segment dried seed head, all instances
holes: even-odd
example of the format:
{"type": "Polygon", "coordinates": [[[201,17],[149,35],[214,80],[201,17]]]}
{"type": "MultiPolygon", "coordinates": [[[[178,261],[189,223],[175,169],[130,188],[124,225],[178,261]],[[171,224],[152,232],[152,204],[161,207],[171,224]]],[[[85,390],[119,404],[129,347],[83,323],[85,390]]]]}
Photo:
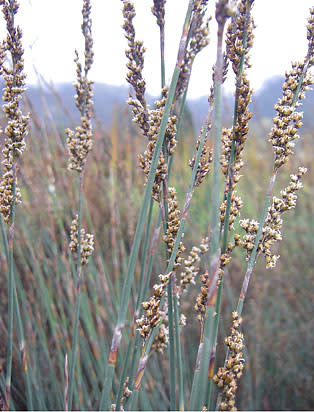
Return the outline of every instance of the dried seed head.
{"type": "Polygon", "coordinates": [[[21,199],[20,189],[17,185],[16,170],[16,163],[26,147],[25,141],[28,131],[29,116],[23,116],[20,107],[20,103],[22,94],[25,90],[25,85],[24,62],[23,57],[24,51],[21,40],[22,38],[22,30],[14,25],[14,17],[18,10],[20,4],[15,0],[2,0],[0,3],[6,23],[7,33],[7,37],[0,46],[0,72],[4,78],[4,84],[3,99],[5,103],[2,107],[8,122],[4,131],[5,139],[3,149],[3,173],[0,185],[0,211],[5,222],[9,223],[13,202],[20,203],[21,199]],[[11,55],[12,67],[9,67],[4,64],[7,52],[11,55]]]}
{"type": "Polygon", "coordinates": [[[193,247],[189,254],[187,259],[184,262],[184,270],[181,274],[180,287],[179,292],[179,296],[182,296],[186,292],[189,285],[191,284],[195,285],[195,279],[198,273],[199,269],[198,265],[201,259],[201,255],[207,252],[209,248],[209,242],[208,238],[204,238],[199,247],[193,247]]]}
{"type": "Polygon", "coordinates": [[[128,71],[126,77],[127,82],[131,85],[134,91],[136,98],[134,98],[130,95],[128,102],[132,109],[133,120],[137,123],[145,135],[147,135],[149,129],[147,108],[145,96],[146,87],[146,83],[143,77],[142,73],[144,65],[144,54],[146,50],[142,41],[135,40],[135,29],[133,24],[133,20],[136,14],[134,6],[132,2],[125,0],[123,4],[123,12],[124,22],[123,27],[125,35],[128,41],[128,48],[125,52],[128,61],[127,66],[128,71]]]}
{"type": "MultiPolygon", "coordinates": [[[[80,240],[81,244],[81,266],[87,264],[89,256],[91,255],[94,249],[94,239],[93,235],[86,233],[82,227],[81,232],[81,236],[80,240]]],[[[71,226],[70,239],[69,247],[70,247],[72,253],[76,255],[78,251],[78,240],[79,242],[78,233],[78,215],[76,215],[72,222],[71,226]]]]}
{"type": "Polygon", "coordinates": [[[243,357],[243,352],[244,347],[243,338],[243,334],[239,330],[243,319],[239,317],[237,312],[232,312],[233,324],[231,330],[231,335],[225,339],[225,343],[229,348],[229,355],[224,367],[219,368],[216,375],[213,377],[213,381],[217,384],[221,392],[221,397],[219,405],[219,410],[233,411],[237,410],[235,406],[235,398],[238,387],[238,382],[243,373],[244,365],[245,361],[243,357]]]}
{"type": "MultiPolygon", "coordinates": [[[[176,190],[172,187],[168,187],[168,226],[167,231],[162,240],[167,244],[167,248],[169,256],[171,256],[173,250],[177,235],[180,225],[180,219],[181,213],[177,203],[176,190]]],[[[181,264],[182,260],[181,256],[180,256],[185,249],[182,242],[180,243],[173,268],[174,270],[178,268],[181,264]]]]}
{"type": "MultiPolygon", "coordinates": [[[[149,139],[147,146],[146,151],[138,156],[139,160],[139,165],[144,171],[146,183],[147,181],[150,170],[154,152],[160,128],[161,120],[163,116],[165,104],[167,99],[168,89],[164,88],[162,91],[162,99],[156,102],[155,101],[156,109],[150,110],[148,114],[149,118],[148,129],[147,135],[149,139]]],[[[157,166],[155,178],[152,191],[152,197],[159,202],[161,194],[162,182],[166,179],[168,167],[165,161],[163,153],[161,152],[157,166]]],[[[177,120],[176,116],[169,117],[164,139],[168,156],[172,155],[174,153],[176,145],[176,126],[177,120]]]]}
{"type": "Polygon", "coordinates": [[[166,292],[167,287],[171,274],[171,272],[167,274],[161,274],[159,277],[161,283],[153,285],[154,292],[153,295],[149,300],[142,303],[142,306],[144,310],[144,313],[142,317],[136,320],[137,328],[140,334],[145,341],[150,334],[153,329],[157,326],[162,318],[162,313],[160,310],[160,302],[162,298],[166,292]]]}
{"type": "MultiPolygon", "coordinates": [[[[236,196],[236,192],[232,192],[231,199],[230,211],[229,220],[229,231],[233,230],[233,224],[235,220],[240,214],[240,209],[242,208],[243,204],[242,199],[238,196],[236,196]]],[[[227,200],[226,200],[221,204],[220,209],[220,219],[222,223],[224,223],[227,204],[227,200]]]]}
{"type": "Polygon", "coordinates": [[[177,100],[184,93],[188,84],[190,76],[193,63],[195,58],[200,51],[208,45],[209,41],[209,19],[206,19],[205,16],[207,1],[194,1],[192,20],[191,27],[190,33],[191,32],[190,38],[185,53],[184,58],[181,65],[179,78],[177,83],[175,96],[177,100]]]}
{"type": "Polygon", "coordinates": [[[93,145],[92,136],[92,129],[91,120],[93,101],[92,103],[93,89],[93,83],[88,80],[88,74],[93,62],[93,49],[92,51],[93,41],[91,31],[92,22],[90,17],[91,9],[90,0],[84,0],[82,12],[83,22],[81,27],[85,42],[84,61],[84,69],[80,62],[78,53],[76,50],[74,61],[76,65],[76,71],[77,79],[74,85],[76,90],[75,103],[81,115],[81,121],[80,126],[76,126],[75,131],[68,129],[65,130],[67,137],[67,146],[69,155],[68,166],[68,170],[74,170],[80,173],[82,172],[85,164],[88,152],[91,151],[93,145]]]}
{"type": "Polygon", "coordinates": [[[157,336],[156,336],[152,345],[152,350],[156,350],[159,353],[164,353],[164,352],[168,345],[169,341],[169,330],[168,326],[165,325],[165,323],[162,323],[159,328],[159,330],[157,336]]]}
{"type": "Polygon", "coordinates": [[[164,16],[165,18],[165,6],[166,0],[154,0],[154,4],[151,10],[152,10],[153,15],[156,17],[158,26],[161,28],[163,28],[165,23],[164,16]]]}
{"type": "MultiPolygon", "coordinates": [[[[278,255],[274,255],[271,251],[273,244],[281,240],[282,240],[281,228],[283,223],[282,218],[282,213],[295,207],[297,198],[296,191],[302,188],[301,177],[306,173],[307,169],[302,167],[300,167],[297,174],[290,175],[291,180],[289,185],[285,189],[280,192],[282,197],[281,198],[273,197],[272,204],[268,209],[260,241],[259,240],[258,252],[261,252],[265,256],[266,268],[272,268],[276,266],[276,263],[280,256],[278,255]]],[[[255,220],[244,219],[240,221],[240,225],[246,232],[246,234],[240,242],[241,246],[247,251],[247,260],[248,260],[254,247],[255,240],[259,225],[259,223],[255,220]]]]}
{"type": "MultiPolygon", "coordinates": [[[[194,187],[196,187],[200,185],[208,174],[209,173],[211,164],[213,160],[213,156],[212,152],[208,146],[207,144],[209,129],[210,131],[210,127],[209,127],[206,133],[204,144],[202,148],[200,160],[197,169],[194,183],[194,187]]],[[[189,162],[189,166],[193,169],[195,164],[196,159],[195,155],[189,162]]],[[[198,150],[200,143],[201,137],[200,135],[196,143],[196,150],[198,150]]],[[[201,132],[201,136],[203,132],[203,130],[202,129],[201,132]]]]}
{"type": "Polygon", "coordinates": [[[313,23],[314,19],[314,7],[310,11],[310,16],[308,20],[307,32],[308,46],[308,52],[305,58],[304,62],[292,63],[292,69],[285,74],[285,81],[282,87],[283,91],[283,96],[274,107],[277,113],[273,120],[273,126],[269,136],[269,140],[274,148],[274,169],[278,170],[282,165],[286,163],[293,152],[294,142],[299,137],[297,134],[298,130],[302,125],[302,113],[296,111],[296,107],[300,106],[300,101],[305,98],[305,91],[309,90],[311,85],[314,84],[314,78],[307,70],[314,65],[314,27],[313,23]]]}

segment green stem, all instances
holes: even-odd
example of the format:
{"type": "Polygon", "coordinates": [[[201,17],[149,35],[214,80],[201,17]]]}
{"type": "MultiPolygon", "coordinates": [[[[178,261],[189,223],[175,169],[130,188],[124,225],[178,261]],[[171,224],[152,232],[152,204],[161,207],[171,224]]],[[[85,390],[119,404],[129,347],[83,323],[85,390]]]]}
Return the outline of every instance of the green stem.
{"type": "MultiPolygon", "coordinates": [[[[238,118],[238,112],[240,89],[243,72],[246,53],[243,53],[241,57],[239,70],[236,81],[236,87],[234,109],[232,135],[233,137],[232,142],[228,167],[227,180],[227,198],[224,222],[221,254],[225,253],[227,248],[228,240],[229,224],[233,187],[232,182],[233,184],[232,168],[235,158],[235,131],[238,118]]],[[[212,380],[215,362],[216,349],[221,311],[221,307],[222,295],[224,276],[222,275],[218,286],[216,306],[215,313],[216,311],[214,330],[213,345],[210,349],[210,361],[208,377],[208,391],[207,406],[209,409],[212,395],[212,380]]],[[[245,51],[247,47],[247,39],[248,27],[250,16],[250,5],[248,2],[248,7],[246,15],[245,27],[244,28],[242,46],[245,51]]]]}
{"type": "Polygon", "coordinates": [[[210,354],[210,347],[212,346],[214,317],[216,298],[216,285],[218,278],[218,270],[220,251],[219,245],[220,241],[220,232],[219,228],[220,222],[220,158],[222,111],[222,97],[221,99],[223,61],[222,48],[223,33],[226,19],[221,17],[218,22],[217,56],[214,86],[214,118],[213,125],[214,147],[214,156],[213,193],[211,223],[212,236],[211,237],[210,262],[210,274],[211,284],[208,293],[208,298],[205,315],[204,328],[200,343],[198,354],[200,355],[199,370],[198,369],[198,361],[195,371],[192,388],[190,403],[190,410],[200,410],[204,405],[210,354]]]}
{"type": "MultiPolygon", "coordinates": [[[[165,273],[170,273],[173,269],[182,236],[184,229],[193,193],[196,175],[198,167],[208,128],[208,121],[204,126],[199,145],[195,158],[195,162],[193,168],[189,186],[186,196],[185,203],[180,221],[180,224],[172,251],[165,273]]],[[[140,359],[138,369],[137,376],[135,384],[134,391],[140,391],[140,383],[144,373],[147,361],[148,354],[153,340],[156,335],[160,324],[154,328],[144,348],[143,353],[146,353],[140,359]]],[[[163,301],[163,297],[160,302],[159,306],[161,306],[163,301]]],[[[132,403],[130,400],[131,406],[132,411],[132,403]]]]}
{"type": "MultiPolygon", "coordinates": [[[[174,299],[173,298],[174,310],[175,327],[176,349],[177,364],[178,380],[178,391],[179,405],[179,409],[180,411],[184,411],[184,404],[183,381],[183,373],[182,358],[182,354],[180,338],[179,312],[177,295],[174,291],[173,295],[174,299]]],[[[174,284],[174,289],[175,291],[175,282],[174,284]]]]}
{"type": "MultiPolygon", "coordinates": [[[[147,222],[144,240],[144,245],[142,257],[141,262],[141,267],[138,296],[135,309],[135,313],[133,323],[133,329],[132,329],[127,351],[128,355],[125,357],[122,376],[121,376],[119,389],[116,401],[116,408],[119,412],[120,408],[120,404],[123,391],[123,387],[126,377],[127,369],[129,364],[130,358],[130,353],[136,332],[136,321],[138,314],[140,310],[140,306],[144,296],[144,291],[145,287],[144,283],[145,263],[147,255],[148,248],[149,242],[149,234],[151,225],[154,200],[155,199],[151,198],[150,203],[147,222]]],[[[134,352],[132,358],[132,364],[134,357],[134,352]]]]}
{"type": "MultiPolygon", "coordinates": [[[[115,368],[118,350],[119,350],[121,338],[121,332],[124,327],[134,274],[136,262],[145,222],[149,202],[151,197],[151,193],[155,177],[158,162],[172,104],[175,94],[176,85],[179,77],[180,69],[186,47],[189,24],[193,5],[193,0],[189,0],[182,36],[180,42],[177,60],[170,86],[158,135],[152,160],[150,170],[138,221],[129,259],[127,271],[121,297],[121,304],[109,355],[108,364],[108,369],[115,368]]],[[[114,373],[110,372],[106,379],[103,387],[102,398],[100,405],[100,409],[104,409],[108,410],[110,406],[110,393],[112,385],[112,381],[114,373]]]]}
{"type": "Polygon", "coordinates": [[[81,227],[82,205],[82,192],[83,172],[80,172],[79,177],[79,188],[78,211],[78,239],[77,256],[76,281],[76,294],[75,315],[73,337],[72,342],[71,359],[69,379],[68,411],[72,411],[72,407],[74,382],[75,361],[76,357],[78,336],[79,318],[81,298],[81,285],[82,281],[81,268],[81,227]]]}
{"type": "Polygon", "coordinates": [[[8,268],[9,272],[8,279],[8,342],[6,379],[6,403],[8,408],[10,408],[11,383],[12,365],[13,334],[13,321],[14,313],[13,315],[14,293],[14,262],[13,257],[14,235],[15,210],[16,196],[16,166],[17,165],[13,164],[13,172],[12,195],[12,199],[10,219],[10,225],[8,231],[8,245],[9,255],[8,268]]]}

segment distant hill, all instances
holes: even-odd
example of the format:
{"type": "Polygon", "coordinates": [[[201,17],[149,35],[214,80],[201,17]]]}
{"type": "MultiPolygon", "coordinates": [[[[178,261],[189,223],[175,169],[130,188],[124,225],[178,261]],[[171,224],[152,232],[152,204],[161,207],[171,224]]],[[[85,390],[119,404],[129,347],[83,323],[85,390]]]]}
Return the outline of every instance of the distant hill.
{"type": "MultiPolygon", "coordinates": [[[[47,115],[47,108],[51,116],[60,124],[68,125],[69,120],[66,113],[76,122],[78,121],[78,114],[74,104],[73,97],[75,93],[74,88],[70,83],[56,84],[53,88],[47,84],[43,89],[38,86],[29,85],[27,89],[28,96],[39,119],[47,115]]],[[[101,83],[95,83],[94,88],[94,95],[95,109],[98,117],[106,128],[111,127],[112,112],[114,106],[122,106],[126,107],[126,101],[128,97],[128,88],[123,86],[113,86],[101,83]]],[[[254,94],[251,104],[255,116],[253,120],[259,121],[262,119],[271,119],[275,114],[273,106],[281,95],[281,86],[283,82],[283,77],[279,76],[267,80],[258,92],[254,94]]],[[[192,115],[195,129],[197,133],[206,117],[208,106],[208,99],[206,95],[197,99],[188,100],[188,108],[192,115]]],[[[308,126],[314,126],[314,91],[309,91],[301,109],[299,109],[304,111],[304,123],[308,126]]],[[[224,117],[229,124],[232,120],[233,95],[229,94],[224,96],[223,105],[223,109],[224,117]]],[[[157,99],[148,95],[147,100],[151,104],[157,99]]]]}

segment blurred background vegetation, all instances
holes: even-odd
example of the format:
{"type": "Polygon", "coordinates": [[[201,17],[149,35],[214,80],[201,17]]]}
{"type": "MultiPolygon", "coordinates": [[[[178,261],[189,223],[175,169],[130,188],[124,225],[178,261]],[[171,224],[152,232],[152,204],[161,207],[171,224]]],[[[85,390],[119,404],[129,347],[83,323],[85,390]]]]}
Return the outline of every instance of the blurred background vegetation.
{"type": "MultiPolygon", "coordinates": [[[[33,393],[35,409],[63,409],[64,355],[70,351],[74,304],[73,261],[68,247],[70,226],[76,206],[77,190],[73,174],[66,167],[67,157],[65,127],[73,127],[77,121],[73,100],[74,91],[71,85],[51,86],[42,81],[41,86],[30,86],[24,103],[31,115],[32,123],[19,173],[23,202],[18,208],[16,227],[15,257],[17,288],[21,304],[32,383],[37,390],[33,393]]],[[[295,155],[283,169],[274,189],[277,196],[289,181],[289,175],[302,165],[309,169],[303,180],[304,188],[299,194],[297,208],[284,215],[283,240],[278,244],[279,262],[275,270],[266,270],[263,258],[256,266],[244,310],[243,330],[246,341],[247,362],[238,397],[238,408],[248,410],[314,410],[313,386],[314,351],[314,271],[313,211],[314,95],[312,91],[304,103],[305,121],[295,155]]],[[[95,251],[84,274],[79,359],[77,373],[79,390],[74,393],[74,408],[80,403],[81,409],[97,409],[105,373],[105,368],[126,267],[142,197],[144,177],[137,165],[137,155],[145,150],[145,141],[131,120],[125,103],[128,89],[95,84],[94,149],[88,159],[84,183],[84,196],[88,207],[84,207],[83,223],[87,230],[95,235],[95,251]]],[[[271,109],[279,96],[282,78],[270,79],[251,102],[254,114],[244,157],[246,163],[238,191],[244,202],[241,218],[259,218],[273,161],[271,145],[267,141],[273,113],[271,109]]],[[[177,189],[181,210],[191,171],[187,162],[192,156],[201,123],[207,111],[206,97],[189,102],[179,140],[172,180],[177,189]]],[[[154,353],[149,361],[139,401],[141,410],[166,409],[169,401],[167,356],[154,353]]],[[[199,325],[193,308],[199,288],[198,283],[181,304],[188,321],[182,333],[185,392],[190,390],[199,335],[199,325]]],[[[187,254],[208,233],[210,188],[210,178],[195,193],[184,239],[187,254]]],[[[244,274],[245,257],[238,252],[234,257],[227,273],[219,342],[227,333],[244,274]]],[[[0,341],[6,342],[7,268],[4,248],[1,241],[0,256],[0,305],[2,316],[0,322],[0,341]]],[[[25,391],[20,366],[19,350],[14,348],[13,396],[15,409],[25,409],[25,391]]],[[[152,282],[164,271],[161,249],[155,259],[152,282]]],[[[232,117],[232,96],[224,96],[225,126],[232,117]]],[[[0,368],[5,365],[6,345],[0,344],[0,368]]],[[[136,293],[136,284],[132,292],[129,321],[130,328],[136,293]]],[[[118,376],[126,349],[124,345],[119,353],[118,376]]],[[[222,345],[216,364],[221,365],[225,356],[222,345]]],[[[207,267],[208,255],[204,255],[200,269],[207,267]]],[[[135,275],[137,283],[140,271],[139,264],[135,275]]],[[[156,206],[153,213],[157,220],[156,206]]]]}

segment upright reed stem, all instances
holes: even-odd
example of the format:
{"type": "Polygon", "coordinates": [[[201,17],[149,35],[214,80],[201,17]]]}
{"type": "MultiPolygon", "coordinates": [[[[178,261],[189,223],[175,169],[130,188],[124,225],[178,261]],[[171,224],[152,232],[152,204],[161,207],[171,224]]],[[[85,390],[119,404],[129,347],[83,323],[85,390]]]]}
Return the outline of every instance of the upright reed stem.
{"type": "Polygon", "coordinates": [[[181,37],[176,64],[171,82],[157,139],[149,173],[143,200],[137,225],[129,259],[127,271],[121,297],[121,304],[117,322],[112,340],[109,356],[106,377],[103,388],[100,405],[101,410],[110,408],[110,394],[118,352],[120,345],[122,335],[122,331],[124,327],[133,279],[136,262],[145,222],[152,189],[155,178],[156,170],[164,138],[170,112],[175,93],[176,86],[180,72],[181,63],[182,63],[187,42],[188,33],[193,4],[193,0],[189,0],[189,3],[184,24],[183,33],[181,37]]]}
{"type": "Polygon", "coordinates": [[[83,176],[83,172],[80,172],[79,176],[78,187],[79,192],[78,193],[78,235],[77,259],[76,278],[76,292],[75,315],[73,335],[71,354],[71,362],[69,378],[68,403],[68,410],[71,411],[72,409],[73,394],[74,384],[74,376],[78,336],[79,318],[81,298],[81,285],[82,281],[81,274],[81,227],[82,205],[82,194],[83,176]]]}
{"type": "Polygon", "coordinates": [[[218,278],[218,269],[220,253],[219,241],[220,241],[220,178],[220,161],[222,110],[221,91],[223,79],[223,58],[222,47],[224,27],[226,22],[227,16],[221,1],[217,3],[216,16],[218,24],[217,47],[217,52],[214,81],[213,129],[214,147],[213,184],[212,189],[213,193],[211,222],[210,272],[211,285],[208,293],[208,297],[205,315],[204,328],[201,337],[198,353],[198,358],[196,362],[196,367],[193,379],[190,402],[190,410],[201,410],[204,404],[210,353],[210,349],[212,342],[214,315],[216,300],[216,285],[218,278]]]}

